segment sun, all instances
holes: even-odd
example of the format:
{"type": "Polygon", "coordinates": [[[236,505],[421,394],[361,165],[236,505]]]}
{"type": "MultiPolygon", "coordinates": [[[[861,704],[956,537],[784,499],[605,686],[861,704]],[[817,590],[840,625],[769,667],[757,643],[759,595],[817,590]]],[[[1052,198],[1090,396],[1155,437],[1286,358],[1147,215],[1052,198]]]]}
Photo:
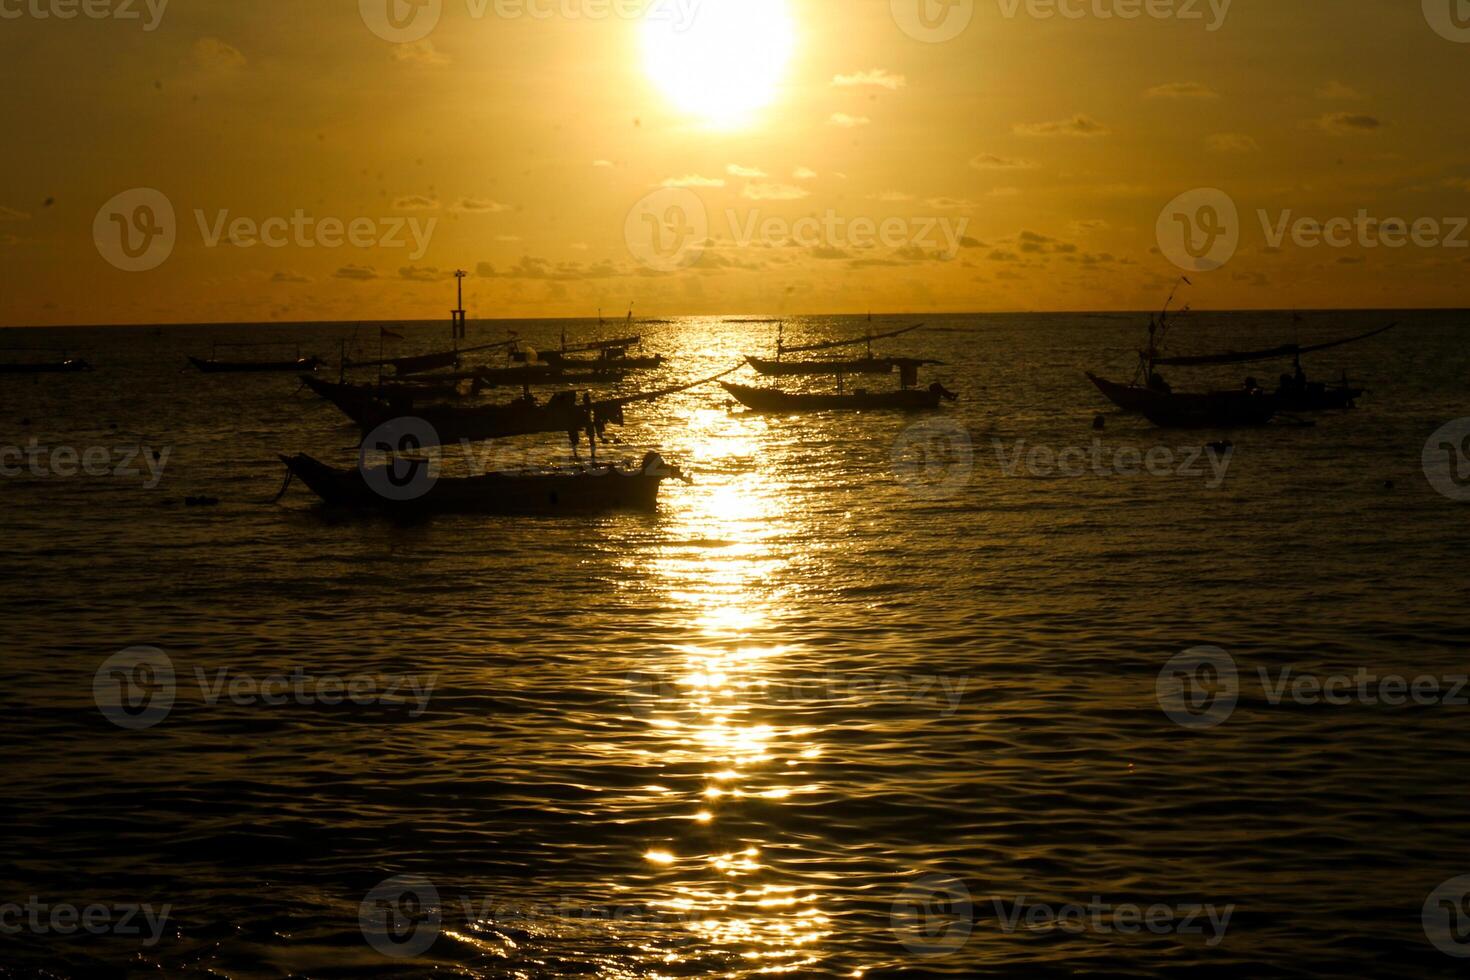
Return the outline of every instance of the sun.
{"type": "Polygon", "coordinates": [[[758,111],[775,100],[795,43],[795,28],[786,0],[660,0],[651,6],[642,24],[642,46],[646,73],[672,104],[682,112],[714,128],[737,128],[748,124],[758,111]]]}

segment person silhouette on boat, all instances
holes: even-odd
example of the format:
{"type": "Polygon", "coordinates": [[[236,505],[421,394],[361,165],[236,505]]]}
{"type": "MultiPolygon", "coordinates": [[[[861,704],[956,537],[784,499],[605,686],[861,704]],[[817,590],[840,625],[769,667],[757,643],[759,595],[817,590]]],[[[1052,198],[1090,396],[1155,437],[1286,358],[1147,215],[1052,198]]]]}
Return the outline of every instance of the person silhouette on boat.
{"type": "Polygon", "coordinates": [[[1168,394],[1172,393],[1172,387],[1163,377],[1158,371],[1152,371],[1148,378],[1148,388],[1153,391],[1163,394],[1168,394]]]}

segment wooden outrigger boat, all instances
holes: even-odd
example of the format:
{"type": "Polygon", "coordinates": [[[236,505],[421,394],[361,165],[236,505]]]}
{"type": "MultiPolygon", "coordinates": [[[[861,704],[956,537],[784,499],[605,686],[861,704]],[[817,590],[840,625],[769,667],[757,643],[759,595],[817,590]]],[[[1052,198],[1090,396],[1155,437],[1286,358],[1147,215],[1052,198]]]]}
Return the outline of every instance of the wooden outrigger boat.
{"type": "Polygon", "coordinates": [[[958,397],[936,382],[926,389],[909,388],[880,392],[871,392],[861,389],[850,392],[824,393],[795,393],[722,382],[722,387],[741,404],[754,411],[768,413],[788,413],[866,410],[922,411],[938,409],[942,399],[954,400],[958,397]]]}
{"type": "MultiPolygon", "coordinates": [[[[511,359],[524,363],[541,362],[552,366],[593,369],[598,368],[613,368],[627,370],[655,369],[667,361],[662,355],[630,356],[628,351],[641,346],[643,339],[639,334],[573,345],[568,345],[565,329],[561,335],[559,350],[543,351],[526,348],[512,347],[511,359]],[[592,354],[592,357],[578,357],[579,354],[592,354]]],[[[630,307],[626,322],[628,329],[633,329],[633,315],[630,307]]],[[[599,310],[599,330],[606,328],[599,310]]]]}
{"type": "MultiPolygon", "coordinates": [[[[1177,283],[1159,316],[1150,320],[1148,347],[1138,352],[1139,364],[1133,383],[1125,384],[1109,381],[1087,371],[1087,377],[1107,399],[1124,411],[1141,414],[1162,428],[1223,428],[1265,425],[1280,412],[1351,408],[1364,391],[1344,379],[1335,385],[1308,382],[1300,366],[1301,355],[1364,340],[1393,328],[1393,324],[1360,335],[1311,346],[1290,344],[1264,350],[1201,355],[1163,355],[1162,348],[1168,329],[1169,308],[1178,289],[1177,283]],[[1163,366],[1206,366],[1239,364],[1289,357],[1296,361],[1296,376],[1283,374],[1276,392],[1264,391],[1250,377],[1241,389],[1194,393],[1175,392],[1156,369],[1163,366]]],[[[1191,284],[1187,278],[1181,278],[1182,284],[1191,284]]]]}
{"type": "Polygon", "coordinates": [[[86,360],[79,358],[67,358],[58,362],[34,362],[0,363],[0,375],[56,374],[89,372],[95,370],[86,360]]]}
{"type": "Polygon", "coordinates": [[[909,372],[921,366],[942,363],[938,361],[913,358],[874,356],[872,349],[872,341],[901,336],[922,328],[922,323],[886,333],[799,346],[784,345],[784,322],[778,329],[777,357],[773,360],[749,356],[745,359],[758,373],[768,376],[804,376],[834,374],[890,374],[896,366],[909,372]],[[866,344],[865,357],[842,360],[782,360],[786,354],[813,352],[866,344]]]}
{"type": "Polygon", "coordinates": [[[189,362],[203,373],[257,373],[280,372],[314,372],[327,363],[318,357],[299,357],[293,360],[273,361],[229,361],[219,360],[213,357],[206,359],[190,356],[189,362]]]}
{"type": "Polygon", "coordinates": [[[189,356],[187,361],[201,372],[210,374],[225,373],[314,372],[327,363],[317,356],[303,356],[298,345],[294,357],[256,360],[226,359],[218,357],[220,349],[242,350],[247,349],[274,348],[278,350],[285,345],[279,342],[256,342],[252,343],[213,343],[209,358],[189,356]]]}
{"type": "MultiPolygon", "coordinates": [[[[524,406],[528,414],[515,423],[524,433],[566,431],[574,448],[585,433],[592,460],[559,472],[497,472],[462,478],[438,478],[412,470],[406,475],[389,467],[347,469],[330,466],[306,454],[280,457],[289,474],[278,498],[286,493],[293,478],[299,478],[329,505],[371,510],[399,516],[418,516],[445,513],[500,514],[582,514],[621,509],[654,510],[661,481],[685,478],[677,467],[669,466],[656,451],[647,453],[636,469],[597,464],[596,444],[607,425],[622,423],[624,407],[634,402],[651,400],[721,379],[737,368],[688,384],[595,403],[587,395],[579,404],[573,393],[564,393],[542,408],[542,429],[525,422],[535,406],[524,406]]],[[[490,424],[471,432],[471,426],[490,417],[463,411],[446,415],[425,412],[392,420],[374,436],[389,446],[417,448],[451,442],[444,436],[454,430],[465,439],[493,438],[490,431],[507,434],[506,427],[490,424]]],[[[411,467],[427,465],[424,460],[397,458],[411,467]]]]}
{"type": "MultiPolygon", "coordinates": [[[[494,472],[476,476],[423,480],[427,485],[422,494],[408,499],[394,499],[377,488],[389,485],[388,467],[343,469],[327,465],[306,454],[280,457],[292,476],[300,479],[329,506],[383,512],[399,516],[425,516],[437,514],[584,514],[618,510],[655,511],[661,482],[683,477],[678,468],[667,464],[657,452],[648,452],[637,468],[591,463],[564,472],[494,472]]],[[[420,460],[410,465],[428,465],[420,460]]]]}

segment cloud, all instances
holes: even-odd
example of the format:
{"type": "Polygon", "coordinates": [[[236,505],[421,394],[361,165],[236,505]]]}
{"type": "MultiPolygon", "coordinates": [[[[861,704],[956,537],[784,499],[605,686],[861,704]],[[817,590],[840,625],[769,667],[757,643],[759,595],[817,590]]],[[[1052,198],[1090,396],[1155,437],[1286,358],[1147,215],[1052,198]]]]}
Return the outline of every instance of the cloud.
{"type": "Polygon", "coordinates": [[[1184,99],[1216,99],[1220,98],[1218,93],[1199,82],[1190,81],[1188,82],[1171,82],[1154,86],[1146,90],[1144,94],[1149,98],[1184,99]]]}
{"type": "Polygon", "coordinates": [[[810,253],[813,258],[825,260],[837,260],[850,258],[850,254],[839,248],[828,246],[816,246],[811,249],[810,253]]]}
{"type": "Polygon", "coordinates": [[[751,183],[744,188],[743,195],[746,199],[779,201],[786,200],[795,200],[807,197],[811,193],[802,188],[784,184],[768,183],[751,183]]]}
{"type": "Polygon", "coordinates": [[[983,171],[998,170],[1013,170],[1032,169],[1037,165],[1025,159],[1004,157],[984,152],[970,159],[969,164],[972,168],[983,171]]]}
{"type": "Polygon", "coordinates": [[[1019,188],[1008,186],[999,186],[993,188],[987,192],[988,196],[998,198],[1019,196],[1020,192],[1019,188]]]}
{"type": "Polygon", "coordinates": [[[1368,114],[1343,112],[1325,114],[1315,122],[1318,127],[1331,133],[1372,132],[1384,126],[1378,117],[1368,114]]]}
{"type": "Polygon", "coordinates": [[[410,265],[399,269],[400,278],[411,281],[420,282],[432,282],[438,280],[441,276],[437,267],[418,267],[410,265]]]}
{"type": "Polygon", "coordinates": [[[993,251],[987,256],[989,260],[999,262],[1016,262],[1020,261],[1019,256],[1012,252],[998,249],[993,251]]]}
{"type": "Polygon", "coordinates": [[[236,48],[215,37],[203,37],[194,42],[190,50],[189,61],[196,68],[213,72],[228,72],[243,68],[247,63],[245,56],[236,48]]]}
{"type": "Polygon", "coordinates": [[[509,206],[492,200],[473,197],[463,197],[453,205],[451,210],[461,213],[498,213],[511,210],[509,206]]]}
{"type": "Polygon", "coordinates": [[[710,178],[698,175],[690,174],[682,177],[666,179],[661,186],[669,188],[687,188],[691,187],[722,188],[726,186],[725,180],[721,178],[710,178]]]}
{"type": "Polygon", "coordinates": [[[378,278],[374,268],[370,266],[350,264],[339,269],[333,274],[333,278],[357,281],[365,281],[378,278]]]}
{"type": "Polygon", "coordinates": [[[4,206],[0,206],[0,222],[14,222],[27,220],[31,217],[28,213],[24,212],[4,206]]]}
{"type": "Polygon", "coordinates": [[[1216,133],[1207,137],[1207,145],[1210,151],[1217,153],[1243,153],[1258,152],[1260,147],[1256,140],[1249,135],[1236,133],[1216,133]]]}
{"type": "Polygon", "coordinates": [[[843,128],[854,128],[862,126],[869,125],[871,121],[868,117],[857,116],[853,116],[843,113],[834,113],[829,120],[830,124],[843,128]]]}
{"type": "Polygon", "coordinates": [[[436,49],[432,41],[426,38],[414,42],[397,44],[393,48],[393,56],[396,61],[431,66],[447,65],[450,61],[449,57],[436,49]]]}
{"type": "Polygon", "coordinates": [[[1470,191],[1470,176],[1463,178],[1447,178],[1442,181],[1443,186],[1453,189],[1466,191],[1470,191]]]}
{"type": "Polygon", "coordinates": [[[883,69],[876,68],[867,71],[863,71],[848,75],[838,75],[833,78],[832,85],[838,87],[856,87],[869,86],[895,90],[906,86],[906,76],[893,74],[883,69]]]}
{"type": "Polygon", "coordinates": [[[572,242],[569,247],[575,250],[582,251],[586,251],[590,250],[590,246],[584,242],[572,242]]]}
{"type": "Polygon", "coordinates": [[[806,167],[798,167],[793,173],[793,178],[799,180],[809,180],[817,178],[817,172],[806,167]]]}
{"type": "Polygon", "coordinates": [[[1065,120],[1022,124],[1015,124],[1014,131],[1019,134],[1029,136],[1055,136],[1060,135],[1091,138],[1107,135],[1111,132],[1109,128],[1097,121],[1083,114],[1079,114],[1065,120]]]}
{"type": "Polygon", "coordinates": [[[278,271],[271,276],[271,281],[277,283],[308,283],[313,281],[311,278],[292,271],[278,271]]]}
{"type": "Polygon", "coordinates": [[[885,203],[902,203],[914,200],[913,195],[907,193],[896,191],[887,191],[871,197],[871,199],[885,203]]]}
{"type": "Polygon", "coordinates": [[[392,207],[396,210],[406,210],[415,211],[436,210],[440,208],[440,202],[436,199],[421,195],[409,195],[395,200],[392,207]]]}
{"type": "Polygon", "coordinates": [[[513,266],[502,273],[489,263],[482,262],[477,265],[476,275],[483,278],[518,279],[557,282],[582,281],[615,277],[621,274],[611,263],[605,261],[587,265],[577,262],[552,263],[543,258],[524,256],[513,266]]]}
{"type": "Polygon", "coordinates": [[[1364,97],[1353,88],[1343,83],[1334,80],[1319,88],[1315,93],[1317,98],[1325,100],[1339,100],[1350,101],[1359,100],[1364,97]]]}
{"type": "Polygon", "coordinates": [[[612,168],[613,164],[612,161],[601,159],[593,160],[591,165],[595,168],[612,168]]]}
{"type": "Polygon", "coordinates": [[[727,166],[727,173],[733,176],[737,177],[754,179],[759,178],[764,178],[768,176],[765,172],[757,168],[746,167],[736,164],[731,164],[727,166]]]}
{"type": "Polygon", "coordinates": [[[1070,229],[1077,234],[1087,234],[1109,229],[1111,227],[1110,223],[1103,219],[1082,219],[1071,222],[1070,229]]]}

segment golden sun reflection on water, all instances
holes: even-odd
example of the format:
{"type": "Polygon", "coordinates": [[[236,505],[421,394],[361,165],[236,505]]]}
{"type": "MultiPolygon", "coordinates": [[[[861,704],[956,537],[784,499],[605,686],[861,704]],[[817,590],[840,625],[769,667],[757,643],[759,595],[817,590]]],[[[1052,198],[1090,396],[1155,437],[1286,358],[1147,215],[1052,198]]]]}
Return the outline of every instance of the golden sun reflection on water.
{"type": "Polygon", "coordinates": [[[819,791],[820,786],[791,784],[801,773],[800,762],[819,756],[819,728],[782,723],[785,716],[770,696],[772,679],[790,671],[802,652],[788,645],[755,642],[752,635],[770,628],[783,594],[772,586],[792,557],[782,546],[799,519],[787,505],[789,487],[762,459],[763,420],[705,410],[690,417],[691,453],[700,476],[694,485],[668,500],[669,542],[653,570],[670,602],[686,610],[693,641],[670,648],[668,661],[649,668],[669,679],[648,723],[664,740],[663,763],[682,769],[703,767],[703,786],[689,800],[690,830],[686,837],[652,841],[643,856],[649,865],[669,872],[649,901],[677,918],[698,942],[676,958],[693,962],[709,957],[735,958],[725,975],[797,973],[820,961],[820,942],[832,931],[818,892],[767,858],[766,852],[781,843],[769,829],[780,817],[746,820],[741,807],[776,807],[793,794],[819,791]],[[722,836],[722,823],[742,827],[739,835],[722,836]],[[753,824],[766,839],[751,839],[753,824]]]}

